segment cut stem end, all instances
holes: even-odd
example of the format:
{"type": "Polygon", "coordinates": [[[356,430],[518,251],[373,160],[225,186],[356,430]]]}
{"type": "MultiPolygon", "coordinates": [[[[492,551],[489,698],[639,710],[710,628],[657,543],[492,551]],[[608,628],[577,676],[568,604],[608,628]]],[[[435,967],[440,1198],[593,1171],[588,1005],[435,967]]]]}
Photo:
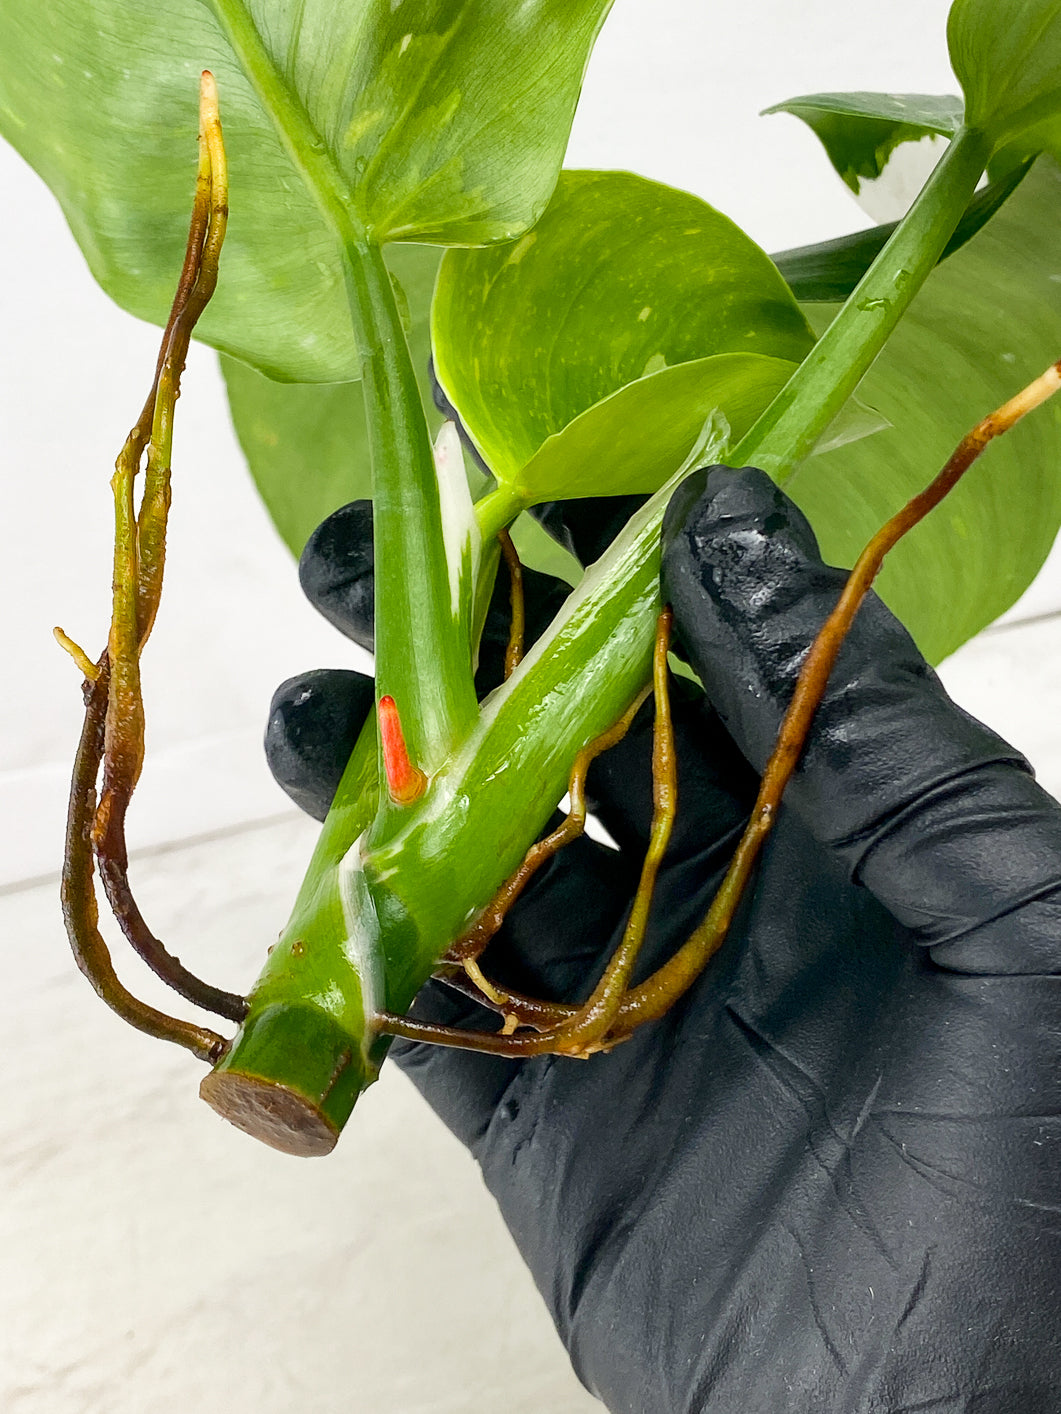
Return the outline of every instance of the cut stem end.
{"type": "Polygon", "coordinates": [[[200,1084],[200,1096],[225,1119],[249,1135],[282,1152],[301,1157],[323,1156],[332,1150],[360,1092],[375,1075],[369,1075],[358,1044],[333,1018],[313,1005],[273,1004],[248,1018],[226,1054],[200,1084]]]}

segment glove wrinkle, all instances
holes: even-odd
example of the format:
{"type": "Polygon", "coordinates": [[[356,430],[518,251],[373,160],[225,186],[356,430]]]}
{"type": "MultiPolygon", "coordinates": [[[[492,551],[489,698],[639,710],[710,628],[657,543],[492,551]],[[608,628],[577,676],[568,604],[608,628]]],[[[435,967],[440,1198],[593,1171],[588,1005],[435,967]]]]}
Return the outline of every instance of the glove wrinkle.
{"type": "MultiPolygon", "coordinates": [[[[868,887],[924,944],[946,947],[937,960],[955,969],[1001,973],[1061,971],[1061,937],[1028,912],[1028,928],[1018,921],[1026,905],[1061,888],[1061,808],[1037,786],[1022,755],[953,704],[903,628],[874,595],[868,596],[845,642],[785,800],[805,819],[816,837],[842,860],[851,878],[868,887]],[[990,924],[1006,917],[1005,942],[990,924]]],[[[770,752],[807,647],[839,597],[846,575],[822,564],[807,520],[760,471],[715,469],[695,474],[682,488],[685,521],[669,508],[664,527],[663,579],[683,641],[713,703],[752,765],[761,770],[770,752]]]]}

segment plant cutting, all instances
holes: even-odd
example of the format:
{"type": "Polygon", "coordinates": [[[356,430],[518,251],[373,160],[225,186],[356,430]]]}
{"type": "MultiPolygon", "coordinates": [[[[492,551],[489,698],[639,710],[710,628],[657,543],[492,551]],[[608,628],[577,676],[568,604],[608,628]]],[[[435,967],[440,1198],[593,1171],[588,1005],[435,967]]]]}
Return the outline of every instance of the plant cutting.
{"type": "MultiPolygon", "coordinates": [[[[895,143],[927,132],[947,134],[951,145],[910,214],[891,232],[772,262],[716,211],[685,195],[616,174],[557,174],[585,57],[607,6],[497,6],[437,5],[413,22],[386,6],[352,5],[323,69],[308,62],[323,16],[285,34],[286,17],[220,1],[210,13],[191,6],[160,21],[151,73],[193,41],[205,44],[222,92],[232,167],[233,216],[216,294],[198,327],[226,352],[269,375],[334,382],[361,374],[373,478],[379,724],[367,727],[344,776],[289,924],[254,989],[235,1039],[199,1039],[193,1047],[218,1062],[203,1090],[218,1109],[261,1137],[297,1153],[329,1150],[417,990],[515,872],[568,784],[573,761],[623,717],[648,682],[658,610],[659,521],[682,474],[703,461],[759,465],[795,491],[815,449],[861,430],[849,402],[964,221],[966,234],[994,212],[983,234],[1024,208],[1048,213],[1057,191],[1048,158],[1024,175],[1029,158],[1056,145],[1060,24],[1049,5],[954,5],[949,40],[966,103],[859,95],[817,96],[792,105],[816,127],[840,171],[872,171],[895,143]],[[475,645],[500,552],[497,536],[530,506],[569,496],[651,494],[509,681],[479,706],[472,685],[475,645]],[[493,479],[474,503],[450,433],[434,454],[384,245],[452,245],[438,272],[430,324],[437,377],[493,479]],[[851,291],[816,341],[795,293],[811,298],[851,291]],[[281,173],[296,195],[284,210],[298,238],[278,230],[272,198],[281,173]],[[261,186],[239,196],[240,155],[254,152],[261,186]],[[519,112],[496,82],[519,74],[519,112]],[[585,298],[569,299],[576,270],[585,298]],[[986,167],[993,185],[976,197],[986,167]],[[313,269],[306,248],[326,253],[313,269]]],[[[91,204],[38,126],[22,144],[64,198],[107,283],[134,308],[156,314],[174,249],[172,225],[140,207],[128,173],[109,174],[122,200],[91,204]],[[135,280],[121,264],[141,227],[145,252],[135,280]]],[[[850,465],[880,459],[859,514],[845,516],[844,489],[809,488],[806,505],[824,537],[857,549],[882,520],[874,496],[893,509],[934,470],[913,447],[896,467],[880,432],[846,448],[850,465]],[[814,495],[840,504],[815,516],[814,495]]],[[[1061,513],[1041,464],[1023,485],[979,491],[961,506],[975,554],[996,557],[999,537],[1035,526],[1043,552],[1061,513]]],[[[1012,600],[1033,567],[1022,568],[920,630],[937,657],[1012,600]]],[[[952,525],[911,553],[939,572],[952,525]]],[[[1046,349],[980,412],[1001,403],[1056,355],[1046,349]]],[[[48,42],[24,26],[10,66],[34,72],[24,50],[48,42]]],[[[526,1019],[511,996],[498,1003],[517,1024],[526,1019]]],[[[9,73],[7,111],[21,98],[9,73]]],[[[591,1044],[617,1038],[607,1026],[591,1044]]]]}

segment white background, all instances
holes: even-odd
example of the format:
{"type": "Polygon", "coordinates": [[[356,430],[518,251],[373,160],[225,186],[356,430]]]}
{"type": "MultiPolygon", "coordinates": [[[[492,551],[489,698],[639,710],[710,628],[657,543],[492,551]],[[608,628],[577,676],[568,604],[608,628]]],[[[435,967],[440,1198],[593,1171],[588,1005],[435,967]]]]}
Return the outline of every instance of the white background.
{"type": "MultiPolygon", "coordinates": [[[[49,637],[60,623],[96,656],[108,618],[111,463],[145,393],[159,334],[118,311],[94,285],[49,193],[9,149],[0,150],[0,516],[3,692],[0,696],[0,952],[6,1081],[0,1113],[0,1406],[10,1414],[177,1414],[199,1398],[234,1414],[350,1411],[583,1410],[594,1405],[578,1386],[472,1165],[399,1075],[389,1073],[361,1104],[335,1156],[313,1164],[276,1155],[224,1126],[197,1100],[195,1063],[126,1029],[94,999],[66,953],[55,888],[68,769],[80,721],[79,676],[49,637]]],[[[304,667],[353,663],[353,652],[300,601],[294,565],[260,507],[231,431],[214,355],[200,347],[190,357],[178,419],[167,595],[145,664],[150,757],[129,826],[145,913],[183,959],[233,988],[249,985],[290,904],[314,835],[268,779],[259,745],[271,688],[304,667]]],[[[704,195],[771,251],[832,236],[867,223],[807,130],[790,117],[757,118],[758,110],[787,96],[819,90],[955,91],[944,48],[945,0],[618,0],[592,59],[567,165],[627,168],[704,195]]],[[[1054,732],[1058,628],[1050,617],[982,635],[944,670],[957,697],[1025,749],[1055,791],[1061,772],[1054,732]]],[[[1061,608],[1061,575],[1049,569],[1012,620],[1061,608]]]]}

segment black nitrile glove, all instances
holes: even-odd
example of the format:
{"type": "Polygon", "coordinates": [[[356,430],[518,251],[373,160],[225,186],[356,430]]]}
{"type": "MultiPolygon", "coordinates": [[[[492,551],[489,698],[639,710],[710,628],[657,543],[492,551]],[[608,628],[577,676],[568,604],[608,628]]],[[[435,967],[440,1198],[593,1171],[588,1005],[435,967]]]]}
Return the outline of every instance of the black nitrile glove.
{"type": "MultiPolygon", "coordinates": [[[[755,879],[722,952],[676,1008],[606,1056],[518,1062],[400,1042],[391,1052],[455,1133],[472,1149],[551,1311],[580,1376],[611,1410],[640,1414],[1059,1414],[1061,1402],[1061,808],[1037,787],[1020,755],[953,705],[898,623],[872,595],[860,611],[755,879]]],[[[718,712],[684,689],[676,694],[680,814],[655,898],[646,969],[677,948],[704,913],[736,842],[801,660],[845,578],[821,563],[806,520],[760,471],[700,471],[679,490],[666,519],[663,581],[683,645],[718,712]]],[[[620,852],[583,840],[562,853],[528,891],[483,959],[488,974],[555,997],[583,995],[623,924],[650,821],[650,704],[629,737],[590,773],[591,795],[620,852]]],[[[285,762],[285,781],[324,808],[339,774],[342,751],[330,751],[327,723],[353,711],[348,677],[315,677],[317,697],[332,704],[285,762]]],[[[433,982],[419,996],[413,1014],[452,1024],[497,1025],[460,996],[433,982]]]]}

